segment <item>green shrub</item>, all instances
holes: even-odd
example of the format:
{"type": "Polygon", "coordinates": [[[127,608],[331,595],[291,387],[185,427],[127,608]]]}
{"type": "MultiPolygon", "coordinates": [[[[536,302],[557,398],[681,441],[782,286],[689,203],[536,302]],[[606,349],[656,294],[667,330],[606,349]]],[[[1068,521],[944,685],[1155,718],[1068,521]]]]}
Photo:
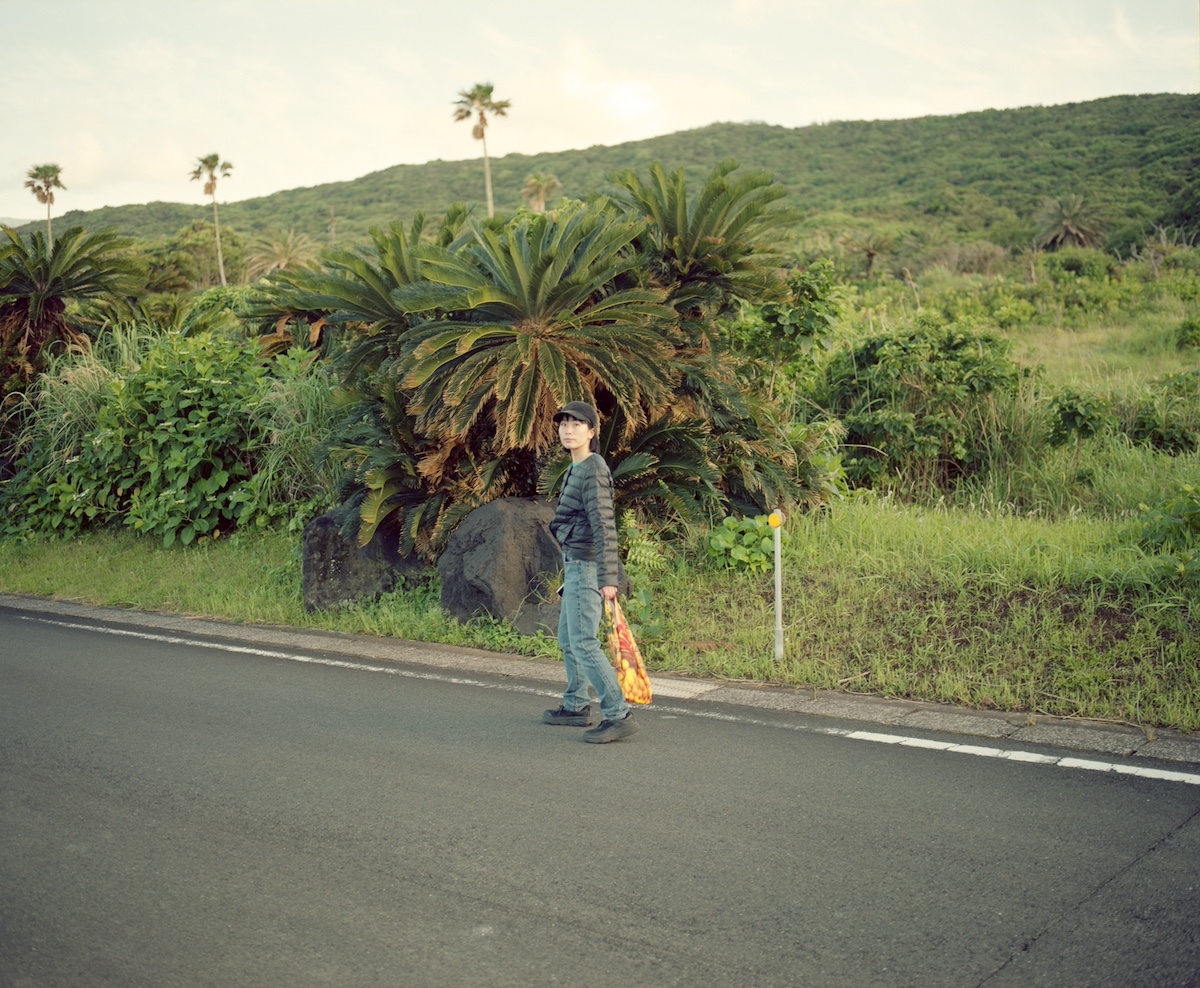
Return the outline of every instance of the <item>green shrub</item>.
{"type": "Polygon", "coordinates": [[[1034,305],[1026,299],[1019,297],[1011,292],[999,291],[994,293],[989,305],[989,314],[998,326],[1006,329],[1026,324],[1033,320],[1037,310],[1034,305]]]}
{"type": "Polygon", "coordinates": [[[1139,544],[1156,554],[1154,559],[1158,573],[1162,578],[1192,582],[1200,580],[1200,491],[1188,484],[1183,484],[1177,493],[1150,507],[1142,504],[1142,512],[1135,523],[1134,532],[1139,544]]]}
{"type": "Polygon", "coordinates": [[[708,541],[708,558],[719,567],[759,572],[765,572],[774,569],[774,532],[765,515],[744,518],[728,517],[710,534],[708,541]]]}
{"type": "Polygon", "coordinates": [[[1200,547],[1200,491],[1188,484],[1183,484],[1177,493],[1161,501],[1152,507],[1141,505],[1142,512],[1137,521],[1139,540],[1144,547],[1155,549],[1188,550],[1200,547]]]}
{"type": "Polygon", "coordinates": [[[1072,247],[1066,247],[1046,254],[1043,263],[1046,271],[1055,281],[1066,281],[1081,278],[1102,280],[1116,276],[1118,269],[1118,261],[1105,252],[1094,248],[1072,247]]]}
{"type": "Polygon", "coordinates": [[[126,379],[114,375],[103,385],[93,426],[82,439],[78,451],[63,462],[49,442],[38,443],[28,453],[6,499],[6,529],[69,534],[86,527],[117,522],[143,533],[160,536],[168,546],[177,539],[186,544],[253,520],[263,524],[281,509],[265,501],[252,478],[255,455],[268,439],[254,416],[263,400],[266,372],[250,347],[205,335],[187,338],[171,335],[150,347],[138,368],[126,379]]]}
{"type": "Polygon", "coordinates": [[[1090,438],[1113,428],[1116,421],[1111,402],[1106,398],[1095,394],[1068,389],[1062,391],[1052,399],[1050,407],[1052,415],[1049,442],[1054,445],[1062,445],[1071,442],[1090,438]]]}
{"type": "Polygon", "coordinates": [[[1169,396],[1159,395],[1149,395],[1137,405],[1129,435],[1134,442],[1145,444],[1172,455],[1194,452],[1197,448],[1200,429],[1196,407],[1169,396]]]}
{"type": "Polygon", "coordinates": [[[846,477],[855,485],[872,485],[889,475],[909,487],[944,489],[982,465],[989,445],[997,440],[994,422],[994,397],[1014,393],[1021,374],[1009,355],[1009,342],[1000,335],[940,325],[924,316],[913,327],[873,336],[836,355],[828,365],[820,399],[826,411],[842,420],[846,430],[846,477]]]}
{"type": "Polygon", "coordinates": [[[1176,344],[1178,349],[1193,349],[1200,348],[1200,316],[1184,320],[1180,323],[1176,331],[1176,344]]]}
{"type": "Polygon", "coordinates": [[[1200,378],[1194,373],[1172,375],[1136,389],[1131,393],[1099,394],[1068,389],[1061,391],[1051,402],[1051,423],[1049,443],[1059,445],[1084,440],[1109,432],[1127,437],[1131,441],[1173,455],[1194,452],[1200,445],[1200,378]]]}
{"type": "Polygon", "coordinates": [[[756,360],[776,368],[791,363],[810,353],[815,343],[825,341],[840,314],[844,293],[836,277],[833,262],[823,258],[791,273],[786,279],[787,293],[783,300],[764,303],[758,310],[758,318],[732,324],[731,331],[735,348],[756,360]]]}

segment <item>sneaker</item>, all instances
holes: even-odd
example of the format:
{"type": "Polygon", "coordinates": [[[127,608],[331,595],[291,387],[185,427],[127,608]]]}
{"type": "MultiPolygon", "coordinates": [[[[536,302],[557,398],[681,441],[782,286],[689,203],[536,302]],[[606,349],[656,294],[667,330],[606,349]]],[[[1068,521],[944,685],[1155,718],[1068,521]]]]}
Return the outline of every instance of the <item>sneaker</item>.
{"type": "Polygon", "coordinates": [[[588,727],[592,722],[592,718],[590,704],[579,710],[568,710],[563,705],[553,710],[546,710],[543,715],[543,722],[550,725],[588,727]]]}
{"type": "Polygon", "coordinates": [[[617,721],[604,720],[596,727],[584,732],[584,740],[589,743],[606,743],[620,740],[628,737],[639,730],[631,711],[623,718],[617,721]]]}

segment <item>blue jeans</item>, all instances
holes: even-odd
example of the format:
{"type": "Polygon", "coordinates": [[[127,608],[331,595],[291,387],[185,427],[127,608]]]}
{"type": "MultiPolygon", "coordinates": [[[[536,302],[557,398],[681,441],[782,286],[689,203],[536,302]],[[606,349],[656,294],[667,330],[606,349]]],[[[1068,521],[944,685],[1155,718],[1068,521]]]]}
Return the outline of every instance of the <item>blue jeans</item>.
{"type": "Polygon", "coordinates": [[[614,670],[598,639],[598,633],[603,607],[603,601],[598,584],[598,567],[595,561],[564,559],[564,583],[558,631],[558,641],[562,650],[567,678],[567,685],[562,705],[570,710],[577,710],[589,704],[589,681],[599,699],[603,719],[613,721],[621,720],[631,709],[625,700],[614,670]]]}

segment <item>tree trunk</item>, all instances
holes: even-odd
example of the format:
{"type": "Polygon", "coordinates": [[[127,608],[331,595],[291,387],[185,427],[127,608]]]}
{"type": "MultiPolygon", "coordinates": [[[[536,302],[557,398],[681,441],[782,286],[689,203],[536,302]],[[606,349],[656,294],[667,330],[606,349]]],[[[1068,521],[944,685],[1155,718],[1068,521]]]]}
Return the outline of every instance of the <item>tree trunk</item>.
{"type": "Polygon", "coordinates": [[[483,145],[483,149],[485,173],[485,179],[486,201],[489,219],[494,216],[494,211],[490,162],[487,151],[485,135],[481,135],[481,140],[483,145]]]}
{"type": "Polygon", "coordinates": [[[217,256],[220,282],[223,287],[227,284],[223,260],[219,227],[218,210],[215,193],[213,197],[214,222],[217,256]]]}
{"type": "Polygon", "coordinates": [[[49,250],[53,246],[51,223],[51,205],[49,201],[47,201],[47,249],[49,250]]]}

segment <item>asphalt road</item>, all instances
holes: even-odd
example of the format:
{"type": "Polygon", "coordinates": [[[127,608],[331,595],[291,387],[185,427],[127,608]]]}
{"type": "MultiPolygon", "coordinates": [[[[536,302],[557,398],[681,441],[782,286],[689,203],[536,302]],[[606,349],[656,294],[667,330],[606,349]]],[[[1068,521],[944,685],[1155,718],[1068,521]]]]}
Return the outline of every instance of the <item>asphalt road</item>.
{"type": "Polygon", "coordinates": [[[1190,986],[1200,983],[1200,786],[854,741],[806,730],[796,714],[724,719],[685,701],[638,713],[643,729],[631,742],[584,745],[577,729],[542,726],[545,686],[379,665],[379,670],[304,663],[186,642],[117,636],[0,608],[0,986],[523,986],[579,983],[708,986],[1190,986]]]}

